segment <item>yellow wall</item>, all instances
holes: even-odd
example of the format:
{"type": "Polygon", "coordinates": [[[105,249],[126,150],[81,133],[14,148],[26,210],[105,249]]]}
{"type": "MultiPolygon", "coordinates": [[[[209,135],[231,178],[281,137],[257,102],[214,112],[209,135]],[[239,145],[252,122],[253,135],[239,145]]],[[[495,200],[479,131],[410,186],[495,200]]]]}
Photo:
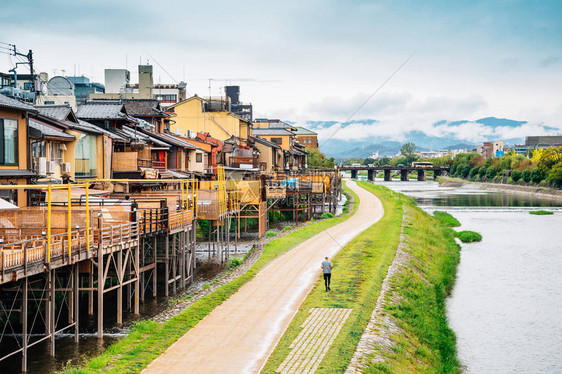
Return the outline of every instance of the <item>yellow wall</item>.
{"type": "Polygon", "coordinates": [[[279,144],[283,149],[288,150],[290,149],[291,142],[290,141],[290,135],[286,135],[282,136],[278,135],[260,135],[262,134],[258,135],[258,136],[265,139],[269,141],[273,141],[270,139],[275,138],[281,138],[283,143],[279,144]]]}
{"type": "Polygon", "coordinates": [[[247,139],[248,133],[248,127],[246,122],[228,112],[203,112],[203,99],[194,97],[174,105],[174,113],[171,118],[170,130],[175,133],[178,129],[186,136],[188,129],[197,132],[208,132],[210,136],[223,141],[233,136],[247,139]]]}
{"type": "MultiPolygon", "coordinates": [[[[0,169],[7,170],[15,170],[20,169],[24,170],[28,169],[28,121],[24,112],[5,108],[0,108],[0,118],[13,119],[18,121],[18,144],[17,165],[9,166],[0,165],[0,169]]],[[[27,191],[18,188],[17,193],[18,206],[22,207],[27,206],[27,191]]],[[[14,180],[17,184],[27,184],[27,180],[20,178],[18,179],[2,180],[2,183],[7,183],[14,180]]],[[[31,164],[29,168],[31,170],[31,164]]]]}

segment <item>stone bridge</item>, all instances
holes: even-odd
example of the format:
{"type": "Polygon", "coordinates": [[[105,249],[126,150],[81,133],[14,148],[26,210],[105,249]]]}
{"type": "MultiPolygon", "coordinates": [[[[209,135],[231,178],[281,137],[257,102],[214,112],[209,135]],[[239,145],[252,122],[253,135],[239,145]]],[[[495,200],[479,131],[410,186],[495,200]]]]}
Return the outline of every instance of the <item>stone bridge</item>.
{"type": "Polygon", "coordinates": [[[409,173],[417,172],[417,181],[426,181],[427,171],[433,171],[434,179],[442,175],[448,174],[450,167],[448,166],[431,166],[427,165],[405,166],[393,166],[389,165],[375,166],[362,165],[360,166],[341,166],[339,171],[351,171],[351,178],[357,178],[359,171],[367,171],[368,180],[374,181],[378,172],[380,171],[384,172],[384,181],[392,181],[392,171],[400,171],[400,181],[409,181],[409,173]]]}

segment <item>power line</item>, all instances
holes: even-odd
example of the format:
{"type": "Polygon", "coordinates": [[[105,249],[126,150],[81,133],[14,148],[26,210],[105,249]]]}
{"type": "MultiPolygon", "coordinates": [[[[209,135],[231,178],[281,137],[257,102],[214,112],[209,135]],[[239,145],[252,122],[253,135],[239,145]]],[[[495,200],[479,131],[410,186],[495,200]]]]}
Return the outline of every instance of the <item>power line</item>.
{"type": "Polygon", "coordinates": [[[378,87],[358,108],[354,110],[354,111],[345,121],[341,123],[333,134],[325,140],[323,142],[320,146],[322,146],[336,134],[341,128],[344,123],[348,123],[380,90],[392,79],[394,75],[398,73],[409,61],[417,53],[414,52],[378,87]]]}

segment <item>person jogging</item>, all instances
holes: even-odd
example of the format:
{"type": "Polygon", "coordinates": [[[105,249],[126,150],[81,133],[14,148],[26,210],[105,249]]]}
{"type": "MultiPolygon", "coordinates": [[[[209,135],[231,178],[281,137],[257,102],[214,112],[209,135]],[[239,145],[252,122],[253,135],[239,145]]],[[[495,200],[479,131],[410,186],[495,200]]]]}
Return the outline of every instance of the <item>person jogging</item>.
{"type": "Polygon", "coordinates": [[[325,260],[322,262],[321,267],[323,271],[323,275],[325,283],[326,291],[332,290],[330,288],[331,274],[331,270],[333,267],[332,263],[327,256],[326,258],[325,256],[325,260]]]}

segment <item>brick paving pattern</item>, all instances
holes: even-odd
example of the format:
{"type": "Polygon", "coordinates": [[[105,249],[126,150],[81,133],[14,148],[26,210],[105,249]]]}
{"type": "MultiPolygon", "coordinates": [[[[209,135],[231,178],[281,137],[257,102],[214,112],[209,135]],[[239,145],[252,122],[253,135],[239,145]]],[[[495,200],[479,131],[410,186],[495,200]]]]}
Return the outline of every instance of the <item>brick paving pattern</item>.
{"type": "Polygon", "coordinates": [[[335,338],[353,309],[339,308],[310,308],[311,314],[301,326],[303,329],[290,346],[292,350],[287,357],[276,371],[284,374],[297,373],[314,373],[329,349],[335,338]]]}

